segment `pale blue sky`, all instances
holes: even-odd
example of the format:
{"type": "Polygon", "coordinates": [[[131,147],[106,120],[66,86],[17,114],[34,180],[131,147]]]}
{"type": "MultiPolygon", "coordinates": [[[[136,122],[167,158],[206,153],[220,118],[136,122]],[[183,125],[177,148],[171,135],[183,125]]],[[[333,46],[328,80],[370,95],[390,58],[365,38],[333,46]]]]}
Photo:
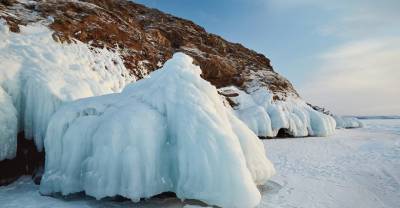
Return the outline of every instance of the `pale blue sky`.
{"type": "Polygon", "coordinates": [[[250,48],[266,55],[271,60],[275,70],[289,79],[304,98],[310,102],[327,107],[340,114],[400,114],[400,0],[333,0],[329,1],[311,0],[293,0],[289,1],[273,0],[136,0],[138,2],[177,16],[189,19],[202,26],[208,31],[219,35],[230,41],[239,42],[250,48]]]}

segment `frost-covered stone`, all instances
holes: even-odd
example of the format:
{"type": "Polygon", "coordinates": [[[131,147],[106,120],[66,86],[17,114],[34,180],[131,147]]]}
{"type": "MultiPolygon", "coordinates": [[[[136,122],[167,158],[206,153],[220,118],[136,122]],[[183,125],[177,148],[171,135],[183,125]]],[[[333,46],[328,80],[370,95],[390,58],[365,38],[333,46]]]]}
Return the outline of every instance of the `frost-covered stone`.
{"type": "Polygon", "coordinates": [[[256,134],[261,137],[276,137],[281,129],[282,130],[289,135],[297,137],[308,136],[327,136],[333,134],[336,126],[335,119],[330,116],[317,111],[308,106],[304,101],[299,98],[293,97],[289,97],[284,101],[277,100],[273,102],[272,95],[264,88],[257,88],[249,93],[243,91],[233,86],[222,88],[218,90],[224,95],[227,95],[234,106],[233,109],[237,116],[256,134]]]}
{"type": "MultiPolygon", "coordinates": [[[[10,32],[7,25],[1,20],[0,27],[0,112],[6,115],[0,117],[0,145],[2,153],[13,149],[16,143],[16,128],[20,131],[24,131],[26,139],[34,139],[38,151],[42,151],[44,138],[49,120],[53,113],[64,103],[81,98],[110,93],[118,92],[128,83],[133,80],[124,66],[119,54],[105,49],[94,49],[78,41],[71,44],[62,44],[54,41],[50,30],[39,22],[28,26],[20,26],[20,33],[14,33],[10,32]],[[18,127],[13,127],[15,122],[14,116],[18,116],[18,127]],[[2,104],[2,102],[6,102],[7,106],[2,104]]],[[[5,159],[1,155],[0,160],[5,159]]]]}
{"type": "Polygon", "coordinates": [[[225,107],[214,86],[200,77],[201,69],[191,63],[193,59],[179,52],[159,70],[151,73],[150,77],[129,85],[120,93],[83,99],[63,106],[57,111],[50,121],[45,140],[46,160],[45,173],[41,182],[40,191],[44,194],[59,192],[65,195],[82,191],[99,199],[108,196],[122,195],[135,201],[168,191],[175,192],[180,199],[197,199],[212,205],[227,207],[254,207],[260,202],[260,193],[255,185],[262,184],[274,174],[274,168],[270,161],[266,158],[263,145],[256,135],[227,108],[225,107]]]}

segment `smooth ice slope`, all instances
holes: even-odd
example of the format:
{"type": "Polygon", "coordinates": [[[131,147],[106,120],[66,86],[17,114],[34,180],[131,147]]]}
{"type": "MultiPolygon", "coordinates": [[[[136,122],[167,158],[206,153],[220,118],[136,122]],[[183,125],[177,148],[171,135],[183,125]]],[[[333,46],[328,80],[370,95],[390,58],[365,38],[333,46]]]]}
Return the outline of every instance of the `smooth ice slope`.
{"type": "Polygon", "coordinates": [[[150,74],[150,77],[129,85],[120,93],[84,99],[65,105],[59,109],[50,121],[45,140],[46,158],[45,173],[41,182],[41,193],[46,194],[60,192],[64,195],[82,191],[99,199],[108,196],[122,195],[135,201],[168,191],[174,191],[180,199],[197,199],[212,205],[218,205],[224,207],[255,207],[259,202],[261,196],[255,184],[262,184],[275,173],[273,166],[266,157],[262,143],[252,131],[225,107],[214,86],[200,77],[201,71],[199,67],[192,64],[192,58],[179,52],[160,69],[150,74]]]}
{"type": "Polygon", "coordinates": [[[117,53],[103,49],[97,49],[91,48],[87,45],[77,41],[71,44],[64,44],[58,43],[53,40],[51,31],[41,23],[25,26],[20,26],[21,33],[11,33],[6,25],[0,20],[0,131],[0,160],[4,159],[5,155],[14,156],[16,140],[16,129],[25,132],[25,137],[29,139],[34,138],[38,151],[42,150],[44,137],[49,119],[61,104],[81,98],[110,93],[119,92],[125,85],[133,80],[125,68],[121,59],[117,53]],[[15,121],[16,115],[18,119],[18,125],[15,121]]]}
{"type": "Polygon", "coordinates": [[[267,90],[260,88],[253,90],[249,93],[243,91],[233,86],[218,89],[224,94],[237,95],[229,98],[238,105],[233,108],[236,114],[256,135],[263,137],[276,137],[280,129],[281,130],[288,134],[296,137],[307,136],[327,136],[334,133],[336,125],[334,118],[314,110],[301,99],[289,97],[284,101],[273,101],[272,96],[267,90]]]}

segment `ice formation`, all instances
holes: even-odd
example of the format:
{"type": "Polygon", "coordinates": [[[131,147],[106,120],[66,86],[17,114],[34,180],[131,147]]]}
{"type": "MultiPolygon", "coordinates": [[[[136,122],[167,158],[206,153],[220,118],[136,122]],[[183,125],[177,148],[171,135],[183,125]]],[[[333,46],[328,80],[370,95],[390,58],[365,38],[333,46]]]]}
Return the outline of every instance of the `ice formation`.
{"type": "Polygon", "coordinates": [[[336,122],[336,127],[339,128],[358,128],[363,127],[363,126],[362,122],[358,119],[354,117],[342,116],[335,115],[333,116],[336,122]]]}
{"type": "Polygon", "coordinates": [[[0,87],[0,161],[6,159],[10,159],[14,158],[16,154],[17,142],[16,137],[17,139],[17,113],[15,107],[14,107],[10,96],[0,87]]]}
{"type": "Polygon", "coordinates": [[[234,111],[239,118],[256,134],[261,137],[276,137],[279,131],[284,131],[284,133],[297,137],[308,136],[327,136],[334,133],[336,125],[334,118],[330,116],[314,110],[299,98],[289,97],[284,101],[273,101],[271,93],[261,87],[253,90],[249,93],[243,91],[233,86],[232,86],[219,89],[222,94],[229,95],[233,95],[228,98],[237,105],[234,107],[234,111]]]}
{"type": "Polygon", "coordinates": [[[266,158],[263,145],[256,135],[228,109],[224,105],[215,87],[200,77],[201,71],[198,66],[193,65],[190,57],[178,52],[161,69],[151,73],[149,77],[129,85],[120,93],[82,99],[62,106],[52,117],[48,127],[45,142],[46,158],[45,173],[41,182],[40,191],[44,194],[60,192],[64,195],[82,191],[99,199],[108,196],[121,195],[135,201],[169,191],[175,192],[180,199],[197,199],[212,205],[227,207],[254,207],[260,202],[260,193],[255,185],[262,184],[274,174],[274,168],[270,161],[266,158]]]}
{"type": "Polygon", "coordinates": [[[51,116],[61,104],[81,98],[115,92],[119,92],[125,85],[133,80],[124,66],[122,60],[117,53],[106,49],[94,49],[78,41],[71,44],[63,44],[53,41],[52,32],[45,26],[40,23],[20,27],[20,33],[9,32],[8,26],[0,20],[0,139],[0,160],[11,157],[15,155],[16,131],[24,131],[26,138],[34,138],[37,149],[41,151],[48,122],[51,116]],[[18,123],[14,118],[18,116],[18,123]]]}

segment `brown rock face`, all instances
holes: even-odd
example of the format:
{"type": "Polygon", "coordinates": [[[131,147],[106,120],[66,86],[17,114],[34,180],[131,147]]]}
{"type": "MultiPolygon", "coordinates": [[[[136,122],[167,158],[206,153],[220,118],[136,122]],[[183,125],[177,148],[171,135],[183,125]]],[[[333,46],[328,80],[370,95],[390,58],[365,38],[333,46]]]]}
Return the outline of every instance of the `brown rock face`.
{"type": "Polygon", "coordinates": [[[201,27],[189,21],[125,0],[89,0],[75,1],[49,0],[45,1],[39,0],[28,5],[12,1],[0,1],[0,16],[6,20],[13,32],[19,32],[18,25],[38,21],[38,19],[31,19],[24,17],[29,15],[21,15],[21,13],[35,13],[42,19],[55,19],[48,25],[54,32],[54,38],[62,42],[75,39],[90,44],[95,47],[105,47],[114,49],[119,51],[123,57],[126,66],[137,79],[142,78],[152,71],[157,69],[176,52],[183,52],[193,57],[203,70],[203,78],[209,81],[218,88],[231,85],[247,90],[254,86],[265,87],[275,94],[275,99],[283,99],[288,95],[299,96],[290,82],[275,72],[270,64],[270,60],[263,55],[244,47],[240,44],[228,42],[216,35],[208,33],[201,27]],[[6,15],[11,12],[17,16],[6,15]]]}

